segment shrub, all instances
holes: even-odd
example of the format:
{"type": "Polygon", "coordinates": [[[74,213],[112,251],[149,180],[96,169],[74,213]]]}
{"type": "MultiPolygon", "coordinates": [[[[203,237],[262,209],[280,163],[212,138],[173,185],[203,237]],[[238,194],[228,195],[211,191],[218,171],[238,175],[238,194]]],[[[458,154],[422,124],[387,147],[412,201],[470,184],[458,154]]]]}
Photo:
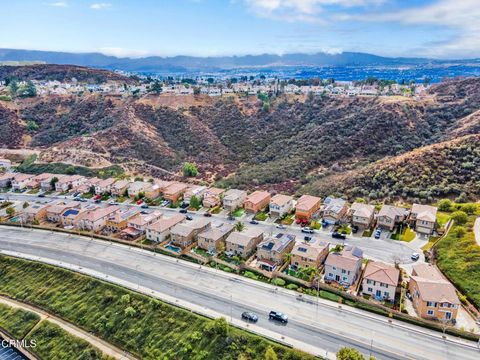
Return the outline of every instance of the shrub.
{"type": "Polygon", "coordinates": [[[280,278],[276,278],[272,280],[272,283],[275,285],[280,286],[284,286],[286,282],[284,282],[286,281],[280,278]]]}
{"type": "Polygon", "coordinates": [[[298,289],[298,285],[291,283],[290,285],[289,283],[286,287],[287,289],[292,290],[296,290],[298,289]]]}
{"type": "Polygon", "coordinates": [[[440,200],[438,204],[438,208],[440,211],[444,211],[447,212],[451,210],[452,206],[452,202],[448,199],[442,199],[444,200],[440,200]]]}
{"type": "Polygon", "coordinates": [[[244,276],[255,280],[258,280],[258,276],[252,272],[248,271],[247,270],[244,274],[244,276]]]}
{"type": "Polygon", "coordinates": [[[453,219],[454,220],[456,225],[465,225],[468,220],[468,214],[463,211],[455,211],[455,212],[451,214],[451,219],[453,219]]]}

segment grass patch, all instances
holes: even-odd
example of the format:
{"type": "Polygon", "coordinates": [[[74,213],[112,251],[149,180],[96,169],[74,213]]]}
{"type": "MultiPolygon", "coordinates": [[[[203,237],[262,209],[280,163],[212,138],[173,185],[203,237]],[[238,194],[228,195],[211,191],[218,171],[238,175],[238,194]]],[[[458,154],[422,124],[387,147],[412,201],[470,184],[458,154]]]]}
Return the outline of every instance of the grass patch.
{"type": "Polygon", "coordinates": [[[257,213],[256,212],[254,219],[258,221],[264,221],[268,218],[268,214],[265,212],[261,211],[257,213]]]}
{"type": "Polygon", "coordinates": [[[4,330],[18,340],[23,339],[28,332],[40,321],[40,317],[36,314],[32,312],[22,309],[18,308],[14,308],[5,304],[0,303],[0,328],[4,330]]]}
{"type": "Polygon", "coordinates": [[[371,236],[373,232],[373,230],[372,229],[368,229],[364,231],[362,235],[364,237],[371,237],[371,236]]]}
{"type": "Polygon", "coordinates": [[[44,319],[40,324],[27,338],[26,341],[36,339],[36,346],[28,349],[42,359],[68,360],[72,359],[93,360],[113,360],[113,358],[105,355],[98,349],[85,340],[70,334],[59,326],[44,319]]]}
{"type": "Polygon", "coordinates": [[[87,193],[80,194],[82,195],[80,197],[85,199],[89,199],[93,198],[94,194],[89,192],[87,193]]]}
{"type": "Polygon", "coordinates": [[[39,193],[40,189],[38,188],[34,188],[30,190],[26,193],[29,194],[35,194],[39,193]]]}
{"type": "Polygon", "coordinates": [[[0,284],[0,292],[25,302],[30,302],[67,320],[105,340],[122,348],[143,359],[237,359],[241,356],[250,359],[263,359],[267,348],[272,346],[279,359],[314,359],[314,357],[272,342],[234,327],[229,327],[221,320],[212,320],[123,288],[63,269],[35,262],[0,256],[0,273],[2,277],[0,284]]]}
{"type": "Polygon", "coordinates": [[[433,245],[438,239],[440,237],[436,236],[432,236],[428,239],[430,240],[421,248],[423,252],[424,251],[429,251],[433,245]]]}
{"type": "Polygon", "coordinates": [[[437,222],[439,226],[443,228],[446,224],[447,222],[450,218],[450,214],[446,212],[438,211],[437,214],[437,222]]]}
{"type": "Polygon", "coordinates": [[[232,216],[236,217],[240,217],[244,215],[244,213],[245,213],[243,208],[237,208],[232,214],[232,216]]]}
{"type": "Polygon", "coordinates": [[[391,239],[396,240],[398,240],[408,242],[412,241],[416,236],[416,232],[408,227],[404,227],[403,226],[401,234],[398,229],[397,227],[396,232],[391,235],[391,239]]]}

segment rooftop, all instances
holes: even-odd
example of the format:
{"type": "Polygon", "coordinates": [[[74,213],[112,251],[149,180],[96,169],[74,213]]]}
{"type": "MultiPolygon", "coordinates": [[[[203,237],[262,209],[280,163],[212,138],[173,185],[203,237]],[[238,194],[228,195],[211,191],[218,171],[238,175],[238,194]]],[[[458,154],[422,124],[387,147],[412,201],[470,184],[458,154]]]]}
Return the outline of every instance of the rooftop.
{"type": "Polygon", "coordinates": [[[245,200],[245,202],[251,202],[255,204],[257,204],[263,201],[271,196],[269,192],[263,191],[254,191],[254,192],[247,196],[245,200]]]}
{"type": "Polygon", "coordinates": [[[148,229],[161,233],[169,229],[185,220],[185,216],[181,214],[177,214],[169,218],[163,218],[155,222],[147,227],[148,229]]]}
{"type": "Polygon", "coordinates": [[[321,202],[321,198],[309,195],[302,195],[298,200],[296,205],[296,209],[302,211],[308,211],[315,207],[321,202]]]}
{"type": "Polygon", "coordinates": [[[280,206],[282,206],[286,204],[291,201],[292,201],[293,197],[291,196],[281,194],[277,194],[271,198],[270,203],[273,204],[280,206]]]}
{"type": "Polygon", "coordinates": [[[280,233],[268,237],[258,245],[259,250],[260,249],[266,250],[270,252],[276,252],[280,253],[290,244],[295,241],[296,236],[291,234],[280,233]]]}
{"type": "Polygon", "coordinates": [[[398,284],[400,273],[400,271],[396,268],[394,266],[388,265],[382,262],[373,261],[369,261],[365,269],[364,274],[365,279],[371,280],[391,285],[396,287],[398,284]]]}

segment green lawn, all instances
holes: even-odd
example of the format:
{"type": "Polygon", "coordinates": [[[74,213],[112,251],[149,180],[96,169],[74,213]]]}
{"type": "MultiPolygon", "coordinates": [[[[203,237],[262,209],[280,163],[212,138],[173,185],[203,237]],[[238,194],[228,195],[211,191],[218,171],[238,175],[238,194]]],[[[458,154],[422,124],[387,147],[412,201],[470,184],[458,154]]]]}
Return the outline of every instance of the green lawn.
{"type": "Polygon", "coordinates": [[[239,208],[235,210],[232,214],[232,216],[236,217],[240,217],[244,215],[244,210],[243,208],[239,208]]]}
{"type": "Polygon", "coordinates": [[[438,223],[440,227],[444,227],[447,222],[450,218],[450,213],[439,211],[437,213],[437,223],[438,223]]]}
{"type": "Polygon", "coordinates": [[[0,256],[0,273],[2,277],[0,284],[0,292],[22,301],[31,303],[53,313],[109,342],[122,348],[143,359],[223,359],[232,360],[240,358],[263,359],[267,348],[272,346],[279,359],[313,359],[314,357],[269,341],[263,338],[233,327],[228,328],[224,321],[209,319],[151,298],[99,280],[48,265],[4,256],[0,256]]]}
{"type": "Polygon", "coordinates": [[[261,211],[257,213],[256,214],[254,218],[256,220],[261,221],[265,221],[268,217],[268,213],[261,211]]]}
{"type": "Polygon", "coordinates": [[[82,360],[113,360],[113,358],[105,355],[98,349],[85,340],[72,335],[57,325],[44,319],[25,340],[36,340],[36,346],[28,349],[41,359],[50,360],[50,359],[61,360],[81,359],[82,360]]]}
{"type": "Polygon", "coordinates": [[[475,304],[477,308],[480,308],[480,247],[476,242],[472,228],[476,215],[470,215],[468,223],[464,226],[454,226],[447,235],[436,244],[437,256],[437,264],[444,274],[475,304]]]}
{"type": "Polygon", "coordinates": [[[398,232],[398,230],[394,233],[391,235],[391,239],[396,240],[398,240],[408,242],[412,241],[416,236],[416,232],[408,227],[403,227],[402,232],[403,233],[398,232]]]}
{"type": "Polygon", "coordinates": [[[37,324],[40,319],[38,315],[32,312],[17,308],[11,307],[5,304],[0,304],[0,328],[3,329],[13,336],[15,339],[19,340],[23,339],[26,334],[37,324]]]}

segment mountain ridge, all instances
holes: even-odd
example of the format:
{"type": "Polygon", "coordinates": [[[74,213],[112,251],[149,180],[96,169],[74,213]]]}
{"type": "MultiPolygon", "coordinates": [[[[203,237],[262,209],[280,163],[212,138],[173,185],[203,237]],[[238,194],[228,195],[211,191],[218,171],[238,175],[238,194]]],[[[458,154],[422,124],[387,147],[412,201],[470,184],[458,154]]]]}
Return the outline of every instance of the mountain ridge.
{"type": "Polygon", "coordinates": [[[287,67],[296,66],[314,67],[345,66],[387,66],[439,64],[445,64],[453,62],[461,64],[472,62],[479,63],[480,59],[456,60],[445,60],[415,57],[385,57],[372,54],[357,52],[344,52],[335,54],[320,52],[311,54],[303,53],[291,53],[282,55],[270,54],[222,56],[214,56],[204,57],[181,55],[168,57],[156,56],[147,56],[138,58],[122,57],[117,57],[96,52],[79,53],[33,50],[12,49],[2,48],[0,52],[0,61],[45,61],[46,63],[65,64],[113,69],[121,69],[127,71],[167,71],[224,70],[238,68],[287,67]]]}

